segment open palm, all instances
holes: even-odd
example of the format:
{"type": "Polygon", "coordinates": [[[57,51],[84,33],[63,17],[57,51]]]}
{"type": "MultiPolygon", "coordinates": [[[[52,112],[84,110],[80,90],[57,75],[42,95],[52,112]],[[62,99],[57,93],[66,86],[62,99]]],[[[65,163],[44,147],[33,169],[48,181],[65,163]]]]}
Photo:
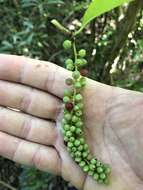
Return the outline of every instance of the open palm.
{"type": "Polygon", "coordinates": [[[85,106],[84,113],[85,133],[86,139],[90,147],[91,152],[104,162],[112,165],[112,172],[110,181],[110,185],[106,186],[97,184],[93,179],[85,175],[75,162],[71,158],[65,148],[60,130],[60,125],[62,109],[62,102],[63,92],[66,86],[64,81],[71,73],[62,68],[51,63],[31,59],[22,57],[7,55],[0,55],[0,103],[1,107],[0,112],[0,155],[19,163],[34,166],[41,170],[50,172],[59,175],[70,182],[79,189],[88,190],[141,190],[143,187],[143,172],[142,168],[143,162],[143,155],[142,151],[143,143],[142,137],[143,133],[142,122],[143,124],[143,118],[141,114],[143,109],[143,97],[142,93],[131,91],[105,85],[88,79],[86,87],[83,93],[85,106]]]}

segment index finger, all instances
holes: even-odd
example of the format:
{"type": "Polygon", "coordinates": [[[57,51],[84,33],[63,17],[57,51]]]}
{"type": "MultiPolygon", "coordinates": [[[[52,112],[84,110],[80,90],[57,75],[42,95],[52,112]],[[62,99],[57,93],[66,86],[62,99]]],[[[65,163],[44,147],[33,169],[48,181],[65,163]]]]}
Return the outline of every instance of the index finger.
{"type": "Polygon", "coordinates": [[[9,55],[1,54],[0,57],[0,79],[3,80],[12,81],[24,84],[41,89],[47,91],[52,94],[61,98],[62,98],[64,89],[66,88],[65,79],[71,75],[71,73],[65,69],[50,62],[37,60],[29,58],[22,56],[9,55]]]}

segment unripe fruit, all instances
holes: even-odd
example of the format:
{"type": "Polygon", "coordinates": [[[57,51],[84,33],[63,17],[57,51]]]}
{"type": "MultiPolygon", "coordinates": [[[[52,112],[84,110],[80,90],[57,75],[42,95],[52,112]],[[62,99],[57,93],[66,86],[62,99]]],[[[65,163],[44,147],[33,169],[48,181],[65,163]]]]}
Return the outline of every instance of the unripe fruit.
{"type": "Polygon", "coordinates": [[[78,123],[79,119],[78,117],[74,115],[72,118],[72,122],[76,123],[77,121],[78,123]]]}
{"type": "Polygon", "coordinates": [[[75,138],[74,137],[70,137],[69,141],[72,142],[76,141],[75,140],[75,138]]]}
{"type": "Polygon", "coordinates": [[[83,98],[81,94],[77,94],[76,96],[75,94],[75,100],[77,101],[81,101],[83,98]]]}
{"type": "Polygon", "coordinates": [[[73,80],[71,78],[67,78],[66,81],[67,86],[68,85],[72,85],[73,84],[73,80]]]}
{"type": "Polygon", "coordinates": [[[80,141],[79,140],[75,140],[74,144],[77,148],[80,144],[80,141]]]}
{"type": "Polygon", "coordinates": [[[73,65],[73,60],[71,59],[67,59],[65,62],[66,65],[71,64],[73,65]]]}
{"type": "Polygon", "coordinates": [[[66,67],[68,70],[73,71],[74,67],[73,64],[67,64],[66,67]]]}
{"type": "Polygon", "coordinates": [[[81,59],[77,59],[75,63],[76,66],[81,66],[83,64],[83,60],[81,59]]]}
{"type": "Polygon", "coordinates": [[[86,172],[90,171],[89,170],[89,167],[87,165],[83,167],[83,171],[86,172]]]}
{"type": "Polygon", "coordinates": [[[88,154],[87,152],[83,152],[82,156],[83,154],[83,158],[87,158],[88,154]]]}
{"type": "Polygon", "coordinates": [[[63,43],[64,50],[65,49],[70,49],[72,45],[72,42],[69,40],[65,40],[63,43]]]}
{"type": "Polygon", "coordinates": [[[78,127],[82,127],[83,126],[83,122],[82,121],[78,121],[75,125],[78,127]]]}
{"type": "Polygon", "coordinates": [[[83,145],[80,145],[78,148],[79,151],[82,151],[83,149],[83,145]]]}
{"type": "Polygon", "coordinates": [[[103,173],[101,173],[99,177],[101,178],[99,179],[105,179],[106,177],[107,176],[103,173]]]}
{"type": "Polygon", "coordinates": [[[79,71],[75,71],[72,73],[72,77],[75,79],[78,79],[80,76],[80,72],[79,71]]]}
{"type": "Polygon", "coordinates": [[[81,155],[81,153],[82,152],[79,151],[75,152],[75,156],[78,157],[82,156],[81,155]]]}
{"type": "Polygon", "coordinates": [[[94,174],[94,172],[93,171],[89,171],[88,174],[89,176],[93,176],[94,174]]]}
{"type": "Polygon", "coordinates": [[[82,134],[82,130],[80,128],[76,128],[76,129],[75,133],[79,135],[80,134],[82,134]]]}
{"type": "Polygon", "coordinates": [[[75,112],[76,116],[80,117],[82,115],[82,111],[79,110],[75,112]]]}
{"type": "Polygon", "coordinates": [[[96,168],[95,165],[90,164],[89,166],[90,170],[94,170],[96,168]]]}
{"type": "Polygon", "coordinates": [[[82,58],[86,56],[86,50],[85,49],[81,49],[78,53],[81,58],[82,56],[82,58]]]}
{"type": "Polygon", "coordinates": [[[67,96],[64,96],[63,101],[65,103],[69,102],[70,100],[71,99],[67,96]]]}
{"type": "Polygon", "coordinates": [[[86,59],[82,59],[82,66],[88,65],[87,64],[87,60],[86,59]]]}
{"type": "Polygon", "coordinates": [[[72,147],[72,151],[75,152],[77,151],[77,148],[76,147],[72,147]]]}
{"type": "Polygon", "coordinates": [[[68,131],[70,129],[70,125],[66,124],[63,126],[63,127],[65,131],[68,131]]]}
{"type": "Polygon", "coordinates": [[[69,97],[73,95],[73,90],[69,89],[65,89],[64,92],[64,96],[68,96],[69,97]]]}
{"type": "Polygon", "coordinates": [[[65,136],[64,139],[65,142],[68,142],[69,138],[68,140],[68,137],[65,136]]]}
{"type": "Polygon", "coordinates": [[[77,162],[81,162],[81,158],[80,157],[76,157],[78,158],[75,158],[76,163],[77,162]]]}
{"type": "Polygon", "coordinates": [[[96,172],[93,177],[96,181],[99,179],[99,176],[96,172]]]}
{"type": "Polygon", "coordinates": [[[70,148],[73,147],[73,143],[69,142],[68,142],[67,146],[70,148]]]}
{"type": "Polygon", "coordinates": [[[71,137],[72,135],[73,134],[69,131],[67,131],[66,134],[67,137],[71,137]]]}
{"type": "Polygon", "coordinates": [[[102,173],[103,172],[103,168],[101,167],[97,167],[97,171],[98,173],[102,173]]]}
{"type": "Polygon", "coordinates": [[[71,132],[73,132],[77,129],[76,128],[75,126],[71,126],[70,129],[71,132]]]}
{"type": "Polygon", "coordinates": [[[64,117],[68,122],[71,118],[71,115],[67,113],[67,114],[64,115],[64,117]]]}
{"type": "Polygon", "coordinates": [[[82,86],[80,82],[76,82],[74,85],[75,88],[80,89],[81,89],[82,86]]]}
{"type": "Polygon", "coordinates": [[[79,167],[83,167],[87,164],[83,161],[81,161],[79,165],[81,166],[79,167]]]}
{"type": "Polygon", "coordinates": [[[92,159],[90,162],[92,163],[90,164],[96,164],[97,163],[96,159],[92,159]]]}

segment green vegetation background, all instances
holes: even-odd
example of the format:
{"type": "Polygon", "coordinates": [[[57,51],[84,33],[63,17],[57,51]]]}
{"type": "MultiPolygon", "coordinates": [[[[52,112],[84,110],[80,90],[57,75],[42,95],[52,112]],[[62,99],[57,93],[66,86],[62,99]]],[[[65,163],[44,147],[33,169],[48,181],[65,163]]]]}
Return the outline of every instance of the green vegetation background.
{"type": "MultiPolygon", "coordinates": [[[[90,77],[98,81],[108,84],[114,85],[133,90],[143,91],[143,8],[143,0],[135,0],[134,2],[116,9],[99,17],[89,24],[87,28],[82,32],[78,38],[78,46],[87,49],[88,59],[88,66],[90,73],[90,77]]],[[[65,36],[56,30],[50,23],[51,19],[55,18],[60,21],[63,25],[68,26],[71,30],[80,27],[80,19],[91,1],[89,0],[9,0],[0,0],[0,53],[5,53],[29,56],[38,59],[47,60],[64,67],[65,54],[62,48],[62,43],[65,38],[65,36]]],[[[33,168],[29,168],[24,166],[20,166],[6,159],[0,158],[0,179],[10,184],[20,190],[61,190],[74,189],[67,187],[70,185],[59,177],[51,175],[47,173],[41,172],[33,168]]],[[[9,189],[0,185],[0,190],[7,190],[9,189]]]]}

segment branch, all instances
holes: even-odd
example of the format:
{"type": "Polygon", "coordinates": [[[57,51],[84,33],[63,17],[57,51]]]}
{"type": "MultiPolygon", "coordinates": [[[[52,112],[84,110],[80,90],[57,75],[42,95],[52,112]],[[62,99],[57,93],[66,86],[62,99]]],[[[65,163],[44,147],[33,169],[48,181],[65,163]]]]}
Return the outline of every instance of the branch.
{"type": "Polygon", "coordinates": [[[107,61],[107,65],[104,68],[104,70],[102,74],[102,80],[105,81],[105,79],[107,83],[110,84],[110,75],[109,73],[112,65],[115,59],[120,53],[121,49],[124,48],[125,45],[128,38],[128,34],[132,31],[135,25],[137,17],[138,14],[143,7],[143,0],[135,0],[134,2],[130,3],[127,10],[124,18],[118,23],[117,30],[115,34],[115,44],[112,49],[112,50],[109,51],[109,56],[107,61]]]}
{"type": "Polygon", "coordinates": [[[10,189],[11,190],[15,190],[17,189],[8,184],[3,181],[0,180],[0,184],[10,189]]]}

